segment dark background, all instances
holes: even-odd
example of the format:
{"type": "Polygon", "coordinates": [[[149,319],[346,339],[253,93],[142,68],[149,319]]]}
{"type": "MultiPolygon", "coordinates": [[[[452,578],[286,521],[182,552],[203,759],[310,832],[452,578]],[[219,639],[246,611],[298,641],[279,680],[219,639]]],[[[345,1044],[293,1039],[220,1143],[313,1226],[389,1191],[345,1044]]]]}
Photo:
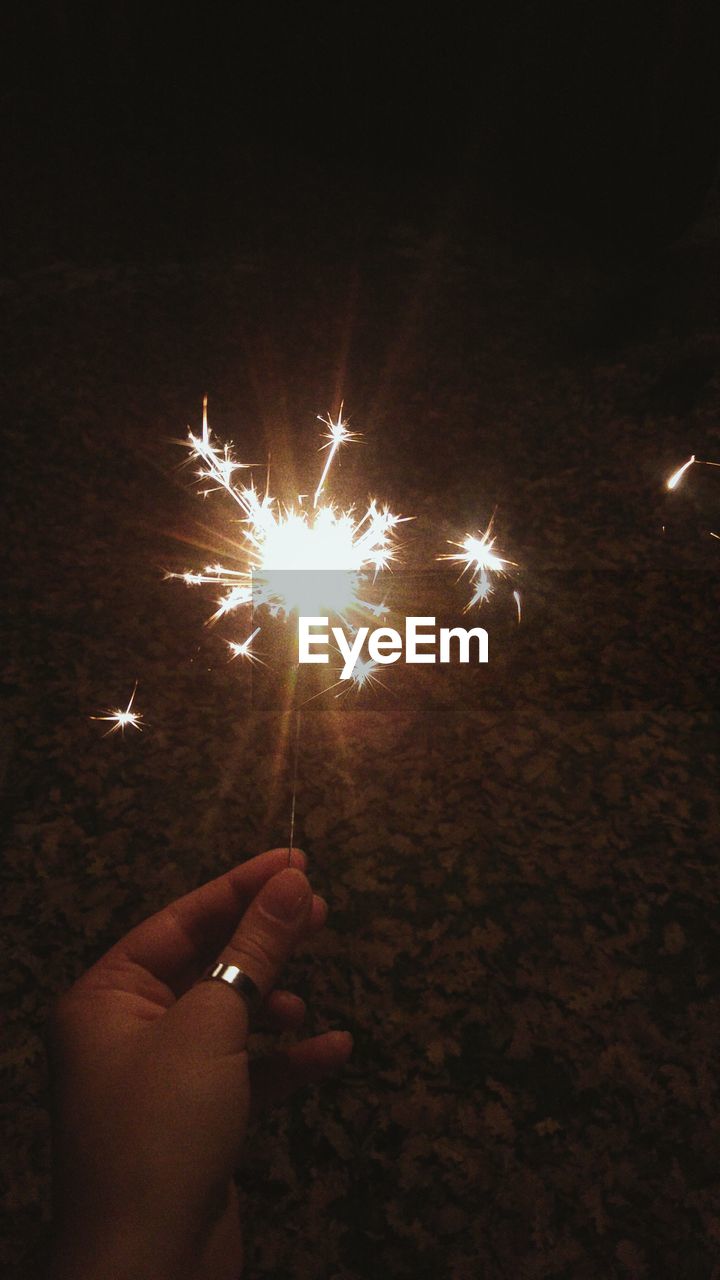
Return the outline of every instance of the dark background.
{"type": "Polygon", "coordinates": [[[580,238],[649,247],[681,231],[698,208],[713,176],[717,150],[716,19],[712,3],[637,5],[539,4],[521,0],[502,5],[427,7],[335,5],[148,5],[128,2],[103,5],[73,3],[9,6],[5,12],[3,123],[9,144],[5,212],[13,226],[30,224],[58,244],[97,232],[97,219],[114,220],[107,202],[123,192],[123,231],[147,240],[149,207],[159,205],[167,222],[171,208],[187,235],[196,236],[204,190],[208,203],[222,201],[241,223],[259,213],[246,187],[277,181],[286,213],[300,203],[293,179],[296,165],[321,165],[329,184],[356,179],[364,191],[394,191],[412,179],[438,183],[460,173],[467,189],[491,190],[507,214],[551,224],[566,242],[571,225],[580,238]]]}
{"type": "MultiPolygon", "coordinates": [[[[435,1279],[714,1277],[720,1232],[717,1061],[717,560],[720,502],[713,471],[694,468],[673,496],[662,482],[690,453],[719,460],[720,365],[717,28],[712,4],[439,6],[434,7],[70,4],[6,6],[2,47],[2,411],[6,579],[0,753],[5,792],[3,885],[6,1123],[3,1266],[22,1276],[41,1252],[49,1213],[49,1152],[43,1028],[51,999],[137,919],[237,860],[287,839],[289,772],[282,725],[254,709],[242,669],[227,665],[223,630],[204,627],[213,600],[162,580],[164,570],[198,565],[226,527],[226,509],[197,499],[177,447],[207,392],[217,433],[305,487],[316,474],[317,415],[344,402],[365,443],[345,451],[332,480],[337,498],[364,501],[368,489],[416,519],[402,530],[406,567],[423,570],[453,540],[495,518],[499,545],[520,567],[485,610],[492,656],[487,670],[419,680],[399,670],[384,700],[319,707],[304,725],[298,784],[298,835],[333,914],[323,940],[296,960],[290,979],[310,1003],[310,1029],[350,1025],[357,1040],[351,1068],[267,1122],[249,1151],[241,1183],[249,1228],[248,1276],[351,1280],[376,1274],[435,1279]],[[146,732],[107,739],[88,717],[125,699],[137,678],[146,732]],[[522,590],[523,624],[517,627],[512,586],[522,590]]],[[[439,585],[438,615],[455,587],[439,585]]]]}

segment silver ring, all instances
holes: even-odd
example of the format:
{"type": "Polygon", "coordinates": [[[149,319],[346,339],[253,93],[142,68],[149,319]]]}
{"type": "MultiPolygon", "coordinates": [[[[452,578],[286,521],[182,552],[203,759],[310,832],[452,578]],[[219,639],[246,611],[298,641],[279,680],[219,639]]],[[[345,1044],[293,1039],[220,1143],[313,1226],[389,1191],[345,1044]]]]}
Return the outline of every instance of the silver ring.
{"type": "Polygon", "coordinates": [[[206,976],[205,981],[215,980],[224,982],[233,988],[246,1002],[249,1014],[253,1012],[262,999],[259,989],[254,981],[242,970],[237,965],[218,962],[206,976]]]}

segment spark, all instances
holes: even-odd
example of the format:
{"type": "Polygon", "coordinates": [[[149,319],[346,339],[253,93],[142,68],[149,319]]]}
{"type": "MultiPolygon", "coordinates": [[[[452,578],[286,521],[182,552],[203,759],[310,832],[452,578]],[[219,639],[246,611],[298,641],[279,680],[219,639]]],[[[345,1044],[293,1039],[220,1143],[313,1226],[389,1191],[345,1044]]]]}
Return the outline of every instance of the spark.
{"type": "Polygon", "coordinates": [[[347,682],[342,681],[341,683],[347,683],[359,691],[366,687],[374,685],[381,686],[382,682],[376,677],[375,673],[379,668],[379,664],[369,658],[365,659],[358,659],[351,676],[347,682]]]}
{"type": "Polygon", "coordinates": [[[326,479],[337,451],[341,444],[361,438],[358,433],[348,431],[346,424],[342,420],[343,403],[341,402],[340,411],[335,422],[329,414],[326,419],[319,416],[318,420],[322,422],[329,428],[325,437],[326,443],[321,447],[321,451],[325,449],[329,450],[321,476],[314,495],[313,506],[316,507],[326,479]]]}
{"type": "Polygon", "coordinates": [[[720,467],[720,462],[698,459],[694,454],[687,461],[670,476],[666,483],[667,490],[674,490],[677,486],[684,473],[693,465],[699,466],[720,467]]]}
{"type": "Polygon", "coordinates": [[[302,497],[284,504],[270,494],[269,485],[261,495],[252,481],[242,485],[236,473],[252,464],[237,463],[229,446],[216,444],[207,420],[207,400],[203,400],[202,433],[196,434],[189,428],[188,443],[192,457],[200,461],[199,478],[226,492],[241,511],[241,535],[236,554],[240,569],[221,563],[168,576],[182,579],[188,585],[210,584],[224,589],[211,622],[248,605],[266,605],[273,616],[298,610],[309,616],[328,610],[341,615],[351,608],[363,610],[367,606],[360,596],[365,586],[379,571],[387,568],[396,560],[395,531],[401,518],[371,499],[361,517],[353,507],[343,511],[331,501],[319,501],[339,446],[360,437],[347,429],[342,417],[321,419],[328,427],[325,447],[329,450],[311,508],[302,505],[302,497]]]}
{"type": "Polygon", "coordinates": [[[493,593],[494,588],[490,581],[487,570],[483,568],[476,579],[473,579],[473,594],[466,608],[465,613],[475,605],[483,603],[493,593]]]}
{"type": "Polygon", "coordinates": [[[696,461],[695,455],[691,455],[691,457],[679,468],[674,472],[666,482],[666,486],[668,490],[674,490],[677,486],[682,476],[696,461]]]}
{"type": "Polygon", "coordinates": [[[358,693],[363,689],[376,686],[377,687],[388,688],[385,684],[376,677],[375,673],[379,668],[379,664],[370,658],[358,658],[350,676],[338,679],[324,689],[308,698],[306,702],[312,702],[318,697],[324,696],[336,688],[340,688],[340,692],[334,696],[339,698],[347,696],[353,689],[358,693]]]}
{"type": "Polygon", "coordinates": [[[513,592],[513,597],[515,601],[517,609],[517,616],[518,624],[520,624],[522,620],[522,610],[521,597],[519,591],[515,590],[513,592]]]}
{"type": "Polygon", "coordinates": [[[245,658],[254,663],[260,663],[265,665],[259,657],[251,650],[252,642],[262,629],[259,625],[243,642],[229,641],[227,643],[232,655],[231,660],[234,660],[239,657],[245,658]]]}
{"type": "Polygon", "coordinates": [[[506,566],[513,566],[514,562],[501,558],[493,549],[496,539],[490,538],[491,526],[484,533],[478,536],[468,534],[462,542],[450,542],[451,545],[461,548],[461,554],[446,555],[438,558],[454,561],[463,565],[463,573],[468,569],[472,570],[473,574],[485,571],[503,573],[506,566]]]}
{"type": "Polygon", "coordinates": [[[97,721],[106,721],[111,722],[111,726],[104,736],[108,736],[118,731],[124,735],[125,727],[132,727],[142,732],[142,713],[132,710],[133,703],[138,686],[137,681],[126,708],[109,711],[105,715],[91,716],[90,719],[97,721]]]}
{"type": "MultiPolygon", "coordinates": [[[[365,688],[375,686],[387,689],[388,686],[378,679],[375,673],[379,670],[380,665],[370,657],[364,658],[357,657],[352,673],[347,677],[341,677],[309,697],[301,704],[301,708],[319,698],[327,695],[338,687],[341,691],[334,696],[337,698],[344,697],[354,690],[358,693],[365,688]]],[[[340,671],[341,667],[336,667],[335,671],[340,671]]]]}
{"type": "Polygon", "coordinates": [[[496,538],[491,537],[492,519],[486,531],[477,535],[467,534],[462,542],[449,541],[449,545],[459,547],[460,553],[440,555],[438,560],[447,560],[462,565],[461,577],[468,571],[471,577],[472,596],[464,612],[486,600],[494,590],[490,574],[504,575],[509,567],[516,567],[515,563],[501,556],[494,550],[496,538]]]}
{"type": "Polygon", "coordinates": [[[373,616],[377,618],[381,618],[387,614],[388,610],[387,602],[384,600],[376,604],[367,604],[367,611],[373,616]]]}

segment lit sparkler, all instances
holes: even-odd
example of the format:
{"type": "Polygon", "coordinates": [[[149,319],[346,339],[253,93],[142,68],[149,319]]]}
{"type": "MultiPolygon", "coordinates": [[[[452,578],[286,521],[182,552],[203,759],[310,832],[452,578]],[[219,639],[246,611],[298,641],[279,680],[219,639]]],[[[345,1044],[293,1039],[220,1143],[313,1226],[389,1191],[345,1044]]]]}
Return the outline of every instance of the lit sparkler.
{"type": "MultiPolygon", "coordinates": [[[[365,583],[397,557],[392,537],[401,518],[371,500],[361,517],[352,509],[342,510],[329,500],[321,500],[331,466],[341,444],[358,439],[360,434],[349,431],[341,416],[321,419],[328,427],[325,446],[328,454],[310,507],[304,506],[300,497],[286,505],[250,484],[240,484],[235,474],[251,465],[236,462],[230,445],[216,445],[207,421],[207,400],[203,402],[202,432],[198,435],[189,430],[188,442],[192,457],[201,463],[197,477],[211,486],[202,491],[224,490],[240,509],[242,529],[237,555],[243,566],[238,569],[219,562],[200,570],[171,575],[191,585],[211,584],[224,590],[210,622],[247,605],[266,605],[272,615],[288,614],[295,610],[310,616],[326,610],[342,616],[348,609],[365,607],[359,593],[365,583]]],[[[236,656],[251,656],[240,645],[236,656]]]]}
{"type": "MultiPolygon", "coordinates": [[[[341,445],[361,438],[349,430],[341,415],[319,419],[328,427],[321,450],[328,450],[310,508],[301,497],[283,504],[269,493],[269,465],[265,493],[259,494],[253,482],[241,483],[238,473],[250,468],[235,459],[231,445],[217,445],[208,426],[207,398],[203,399],[202,433],[188,431],[191,458],[199,462],[198,476],[205,496],[216,490],[224,491],[240,509],[241,538],[237,546],[238,568],[217,562],[200,570],[171,575],[191,586],[207,584],[223,589],[210,622],[248,606],[265,606],[272,616],[288,615],[296,610],[307,617],[331,612],[341,617],[352,611],[373,608],[360,597],[366,583],[395,560],[394,533],[401,518],[372,499],[360,517],[353,508],[341,509],[323,495],[331,468],[341,445]]],[[[288,860],[294,839],[301,714],[299,705],[295,710],[292,755],[292,793],[288,860]]],[[[232,660],[241,657],[255,663],[260,660],[251,647],[260,630],[259,625],[245,640],[228,642],[232,660]]],[[[351,681],[358,689],[374,681],[374,663],[358,663],[351,681]]]]}
{"type": "Polygon", "coordinates": [[[124,735],[125,727],[132,727],[142,732],[142,713],[132,710],[135,695],[138,687],[136,683],[126,708],[109,711],[105,715],[91,716],[91,720],[111,722],[111,726],[104,736],[108,736],[119,731],[124,735]]]}

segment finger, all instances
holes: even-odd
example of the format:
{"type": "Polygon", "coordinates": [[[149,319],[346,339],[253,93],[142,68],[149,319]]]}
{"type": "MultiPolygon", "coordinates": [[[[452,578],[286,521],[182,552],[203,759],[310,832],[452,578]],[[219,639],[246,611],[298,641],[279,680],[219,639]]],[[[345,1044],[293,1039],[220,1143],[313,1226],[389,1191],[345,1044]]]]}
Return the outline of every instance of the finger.
{"type": "Polygon", "coordinates": [[[325,925],[328,915],[328,905],[325,899],[319,895],[314,894],[312,908],[309,925],[309,932],[314,933],[318,931],[325,925]]]}
{"type": "Polygon", "coordinates": [[[270,1029],[278,1031],[286,1031],[297,1030],[302,1024],[306,1015],[306,1005],[304,1000],[296,994],[283,989],[277,989],[272,991],[265,1002],[258,1016],[258,1025],[270,1029]]]}
{"type": "MultiPolygon", "coordinates": [[[[264,1000],[275,985],[284,965],[307,929],[312,909],[312,891],[306,876],[297,868],[286,868],[266,883],[247,909],[232,937],[219,956],[220,963],[237,967],[251,978],[264,1000]]],[[[245,1000],[224,981],[213,981],[197,983],[177,1003],[167,1016],[171,1023],[212,1053],[237,1053],[245,1048],[248,1030],[248,1008],[245,1000]]]]}
{"type": "Polygon", "coordinates": [[[265,1057],[255,1059],[250,1066],[252,1114],[255,1115],[267,1107],[281,1102],[293,1093],[296,1089],[317,1083],[346,1064],[352,1052],[353,1042],[350,1032],[336,1031],[326,1033],[303,1041],[299,1044],[265,1057]]]}
{"type": "MultiPolygon", "coordinates": [[[[134,928],[102,958],[89,974],[93,974],[101,967],[138,968],[158,979],[178,995],[194,982],[227,943],[249,903],[275,874],[288,865],[288,850],[278,848],[255,857],[185,895],[134,928]]],[[[292,849],[292,866],[305,869],[306,856],[299,849],[292,849]]]]}

